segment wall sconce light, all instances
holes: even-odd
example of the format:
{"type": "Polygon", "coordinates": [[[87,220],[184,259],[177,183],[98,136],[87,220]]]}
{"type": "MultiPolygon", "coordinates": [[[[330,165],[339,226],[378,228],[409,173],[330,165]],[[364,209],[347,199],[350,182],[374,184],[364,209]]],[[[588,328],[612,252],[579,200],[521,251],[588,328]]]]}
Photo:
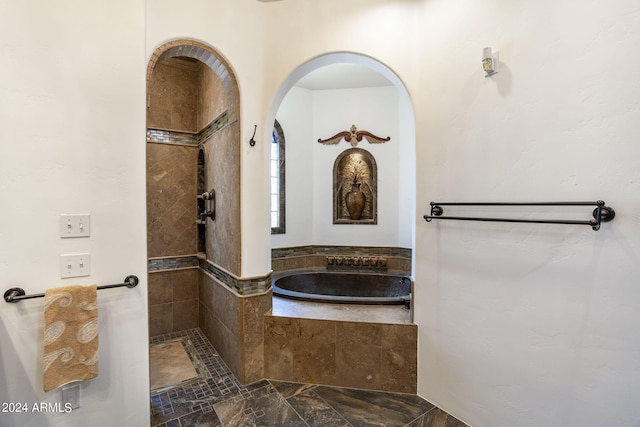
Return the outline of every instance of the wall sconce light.
{"type": "Polygon", "coordinates": [[[482,55],[482,67],[486,74],[485,77],[492,76],[498,72],[497,67],[498,65],[497,56],[494,58],[491,47],[484,47],[482,55]]]}

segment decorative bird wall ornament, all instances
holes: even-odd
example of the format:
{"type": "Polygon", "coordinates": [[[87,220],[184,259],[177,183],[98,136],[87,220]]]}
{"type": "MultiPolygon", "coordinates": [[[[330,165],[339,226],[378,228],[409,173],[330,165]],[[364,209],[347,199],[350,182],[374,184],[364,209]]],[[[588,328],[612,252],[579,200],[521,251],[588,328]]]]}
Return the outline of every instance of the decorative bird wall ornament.
{"type": "Polygon", "coordinates": [[[389,141],[390,137],[383,138],[372,134],[366,131],[358,131],[355,125],[351,125],[350,131],[345,131],[338,133],[330,138],[324,139],[318,139],[318,142],[324,144],[333,145],[337,144],[344,138],[348,142],[350,142],[351,146],[354,147],[364,138],[370,143],[374,144],[377,143],[383,143],[389,141]]]}

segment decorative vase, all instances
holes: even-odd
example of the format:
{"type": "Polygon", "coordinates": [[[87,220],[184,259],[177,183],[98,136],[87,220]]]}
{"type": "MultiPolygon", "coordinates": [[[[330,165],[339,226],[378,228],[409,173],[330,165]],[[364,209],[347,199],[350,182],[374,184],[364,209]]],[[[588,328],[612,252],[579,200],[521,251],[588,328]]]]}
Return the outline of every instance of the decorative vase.
{"type": "Polygon", "coordinates": [[[345,196],[345,201],[349,216],[351,220],[358,220],[360,219],[365,206],[365,202],[366,200],[365,195],[360,189],[360,184],[352,184],[351,189],[345,196]]]}

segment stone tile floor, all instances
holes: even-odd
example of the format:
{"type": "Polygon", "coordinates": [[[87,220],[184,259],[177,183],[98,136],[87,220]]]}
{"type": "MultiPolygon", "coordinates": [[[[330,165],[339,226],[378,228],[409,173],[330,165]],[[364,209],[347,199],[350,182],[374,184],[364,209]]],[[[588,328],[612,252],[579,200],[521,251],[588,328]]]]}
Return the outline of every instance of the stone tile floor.
{"type": "Polygon", "coordinates": [[[188,340],[195,350],[191,355],[196,365],[204,366],[207,370],[197,378],[184,382],[174,387],[151,391],[151,426],[170,427],[227,427],[266,426],[283,427],[290,426],[313,427],[351,426],[410,427],[467,427],[463,423],[416,395],[392,393],[265,380],[244,386],[240,384],[199,329],[183,331],[152,337],[151,344],[180,339],[188,340]]]}

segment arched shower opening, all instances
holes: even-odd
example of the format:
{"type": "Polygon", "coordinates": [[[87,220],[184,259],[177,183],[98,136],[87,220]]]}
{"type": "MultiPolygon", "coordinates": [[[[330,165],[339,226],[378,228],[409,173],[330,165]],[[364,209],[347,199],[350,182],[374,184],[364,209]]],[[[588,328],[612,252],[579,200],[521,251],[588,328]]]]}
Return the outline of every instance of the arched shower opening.
{"type": "Polygon", "coordinates": [[[194,40],[174,40],[157,48],[149,61],[147,79],[147,238],[149,265],[149,324],[151,336],[200,327],[215,346],[214,306],[210,300],[200,298],[203,270],[213,275],[220,271],[240,275],[240,204],[238,195],[240,178],[239,91],[234,73],[222,55],[210,46],[194,40]],[[210,215],[215,204],[203,194],[215,196],[216,205],[225,207],[210,215]]]}

